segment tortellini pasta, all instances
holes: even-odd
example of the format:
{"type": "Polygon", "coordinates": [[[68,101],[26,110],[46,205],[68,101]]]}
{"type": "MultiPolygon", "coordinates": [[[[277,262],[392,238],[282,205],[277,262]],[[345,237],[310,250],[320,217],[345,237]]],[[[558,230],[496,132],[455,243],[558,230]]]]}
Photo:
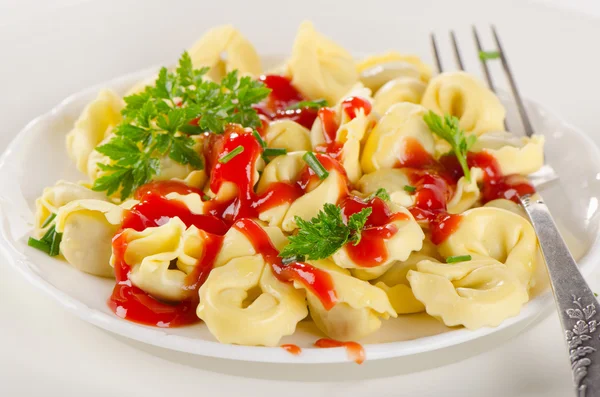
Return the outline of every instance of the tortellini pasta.
{"type": "Polygon", "coordinates": [[[399,314],[419,313],[425,310],[423,303],[416,298],[413,293],[407,278],[407,273],[411,270],[416,270],[418,263],[424,260],[430,260],[437,261],[441,259],[434,244],[427,237],[423,242],[423,246],[421,250],[413,252],[406,261],[397,261],[381,276],[371,281],[371,283],[385,291],[395,311],[399,314]]]}
{"type": "Polygon", "coordinates": [[[524,218],[514,213],[502,209],[491,207],[482,207],[468,210],[461,215],[461,219],[457,230],[453,233],[442,243],[438,247],[440,254],[445,257],[460,255],[470,255],[474,258],[491,258],[504,264],[509,271],[514,274],[518,281],[527,287],[531,281],[531,276],[537,264],[537,240],[535,232],[531,224],[524,218]]]}
{"type": "Polygon", "coordinates": [[[481,195],[479,184],[483,180],[484,174],[481,168],[475,167],[470,169],[470,180],[463,176],[459,179],[453,196],[447,204],[448,213],[455,214],[461,213],[476,205],[481,195]]]}
{"type": "Polygon", "coordinates": [[[178,302],[188,298],[194,291],[186,287],[186,278],[198,265],[207,241],[209,238],[205,231],[199,230],[194,226],[188,227],[178,218],[173,218],[161,226],[147,228],[140,232],[130,229],[124,230],[127,245],[124,255],[124,259],[131,269],[128,277],[132,284],[147,292],[152,296],[163,301],[178,302]]]}
{"type": "Polygon", "coordinates": [[[326,37],[316,31],[311,22],[303,22],[300,26],[293,46],[291,58],[288,63],[288,71],[292,78],[292,83],[304,95],[310,99],[318,99],[323,98],[332,103],[336,103],[358,80],[358,74],[351,55],[344,49],[326,37]]]}
{"type": "Polygon", "coordinates": [[[368,87],[375,92],[379,90],[384,84],[399,77],[408,77],[417,78],[421,81],[426,84],[431,77],[431,68],[421,61],[419,57],[412,55],[403,55],[395,51],[391,51],[383,54],[371,56],[361,61],[356,65],[359,72],[361,81],[368,87]]]}
{"type": "Polygon", "coordinates": [[[490,132],[479,136],[471,150],[476,152],[481,151],[487,152],[494,157],[504,175],[518,174],[523,175],[528,175],[537,171],[541,168],[544,162],[544,155],[543,151],[544,137],[540,135],[534,135],[530,138],[526,137],[516,137],[507,132],[499,131],[495,132],[490,132]]]}
{"type": "Polygon", "coordinates": [[[114,277],[114,272],[110,264],[112,241],[113,237],[120,227],[124,209],[112,203],[95,199],[82,199],[72,201],[68,204],[61,207],[58,211],[56,219],[56,231],[62,234],[62,240],[60,244],[60,251],[69,264],[84,272],[103,277],[114,277]]]}
{"type": "Polygon", "coordinates": [[[270,123],[265,134],[265,140],[268,147],[275,148],[281,148],[285,149],[289,152],[300,151],[307,151],[311,150],[310,131],[303,126],[291,120],[278,120],[270,123]]]}
{"type": "Polygon", "coordinates": [[[529,299],[526,286],[521,283],[516,275],[501,263],[491,258],[487,258],[451,264],[447,264],[425,260],[417,263],[417,270],[411,270],[406,274],[415,297],[424,304],[428,314],[439,318],[448,326],[462,325],[470,329],[476,329],[487,326],[493,327],[498,325],[507,318],[515,316],[519,313],[521,308],[529,299]]]}
{"type": "Polygon", "coordinates": [[[420,250],[425,236],[423,232],[408,210],[394,204],[390,203],[389,208],[392,213],[405,216],[397,219],[392,219],[388,225],[392,226],[397,231],[388,239],[384,239],[384,244],[387,251],[387,258],[376,266],[367,268],[355,262],[352,258],[348,251],[348,244],[332,255],[332,259],[335,264],[343,268],[355,270],[354,275],[362,279],[367,280],[375,278],[382,274],[397,261],[404,261],[410,256],[411,252],[420,250]]]}
{"type": "Polygon", "coordinates": [[[254,76],[258,76],[262,71],[260,58],[253,46],[240,32],[230,25],[223,25],[210,30],[201,38],[188,50],[194,67],[199,68],[205,66],[211,68],[207,76],[218,82],[229,72],[236,70],[243,74],[248,74],[254,76]],[[221,54],[226,54],[224,59],[221,54]]]}
{"type": "Polygon", "coordinates": [[[106,196],[100,192],[96,192],[80,184],[64,181],[58,181],[54,186],[45,188],[41,196],[36,201],[35,225],[38,236],[43,234],[42,226],[51,215],[57,213],[59,209],[72,201],[86,199],[103,200],[107,200],[106,196]]]}
{"type": "Polygon", "coordinates": [[[297,228],[295,217],[297,216],[305,220],[309,220],[316,216],[326,203],[337,203],[342,196],[347,190],[346,181],[343,175],[336,170],[331,170],[328,177],[322,181],[314,188],[293,202],[285,214],[281,226],[283,231],[290,232],[297,228]]]}
{"type": "MultiPolygon", "coordinates": [[[[311,265],[328,273],[332,280],[337,296],[337,301],[331,310],[326,310],[319,298],[308,289],[306,291],[311,317],[319,329],[332,338],[343,341],[359,339],[376,331],[381,325],[381,319],[386,319],[390,317],[396,317],[396,313],[392,307],[384,291],[362,280],[352,277],[348,271],[338,267],[330,261],[324,260],[322,261],[310,261],[311,265]]],[[[305,288],[302,283],[295,282],[296,288],[305,288]]]]}
{"type": "Polygon", "coordinates": [[[376,93],[374,96],[374,107],[375,111],[381,114],[385,113],[392,105],[402,102],[408,102],[420,104],[426,88],[426,84],[414,77],[398,77],[383,85],[376,93]]]}
{"type": "Polygon", "coordinates": [[[413,153],[415,144],[420,146],[422,150],[433,156],[435,150],[433,136],[423,118],[426,112],[425,108],[419,105],[405,102],[391,106],[370,133],[365,145],[361,160],[362,172],[369,173],[384,168],[391,168],[395,166],[405,164],[410,165],[411,154],[413,153]]]}
{"type": "Polygon", "coordinates": [[[449,114],[458,118],[460,127],[471,134],[479,135],[491,131],[502,130],[506,112],[500,101],[492,91],[487,88],[484,84],[473,76],[465,72],[447,72],[439,75],[431,80],[424,94],[421,102],[423,106],[439,114],[449,114]]]}
{"type": "Polygon", "coordinates": [[[98,94],[97,98],[87,105],[77,120],[73,129],[68,134],[66,139],[67,151],[69,155],[74,161],[78,170],[87,175],[88,173],[88,158],[97,145],[109,134],[111,128],[118,124],[121,120],[121,111],[124,106],[123,100],[116,94],[109,90],[103,90],[98,94]]]}
{"type": "Polygon", "coordinates": [[[308,312],[304,292],[278,280],[273,274],[270,266],[266,264],[261,254],[234,258],[224,265],[213,270],[200,290],[200,303],[197,309],[198,317],[204,321],[211,332],[220,342],[248,345],[276,346],[282,337],[294,333],[297,323],[307,316],[308,312]]]}

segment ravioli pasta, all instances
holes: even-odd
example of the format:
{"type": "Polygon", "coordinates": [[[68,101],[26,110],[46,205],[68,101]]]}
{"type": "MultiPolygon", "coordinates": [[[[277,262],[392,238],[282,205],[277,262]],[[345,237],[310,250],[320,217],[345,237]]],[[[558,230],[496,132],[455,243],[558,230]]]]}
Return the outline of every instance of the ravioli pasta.
{"type": "Polygon", "coordinates": [[[277,346],[299,330],[343,342],[356,341],[376,333],[400,315],[408,325],[414,313],[432,316],[448,326],[472,329],[496,326],[519,313],[528,301],[539,270],[543,268],[536,235],[517,197],[536,192],[526,179],[544,164],[544,136],[523,137],[504,130],[505,108],[495,94],[476,78],[462,71],[435,75],[419,57],[391,51],[357,60],[341,45],[319,32],[311,22],[302,22],[285,63],[262,76],[262,64],[268,65],[245,35],[229,24],[211,29],[182,56],[178,65],[169,67],[123,92],[103,90],[84,108],[65,138],[67,151],[84,182],[60,181],[44,190],[35,203],[35,220],[29,245],[66,262],[80,271],[115,280],[107,305],[120,318],[151,326],[174,327],[200,322],[221,343],[257,346],[277,346]]]}

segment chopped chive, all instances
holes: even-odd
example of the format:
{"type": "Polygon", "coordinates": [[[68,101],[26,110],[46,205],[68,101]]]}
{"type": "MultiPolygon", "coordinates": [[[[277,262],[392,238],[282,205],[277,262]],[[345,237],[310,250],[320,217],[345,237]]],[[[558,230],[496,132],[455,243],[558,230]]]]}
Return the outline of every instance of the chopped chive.
{"type": "Polygon", "coordinates": [[[50,253],[50,246],[46,243],[40,240],[38,240],[32,237],[29,237],[28,242],[28,246],[35,248],[44,252],[48,254],[50,253]]]}
{"type": "Polygon", "coordinates": [[[304,255],[292,255],[294,256],[287,257],[282,259],[282,264],[287,265],[291,264],[292,263],[301,262],[305,261],[305,259],[304,255]]]}
{"type": "Polygon", "coordinates": [[[492,59],[496,59],[500,57],[500,53],[497,51],[480,51],[479,54],[479,58],[483,61],[492,59]]]}
{"type": "Polygon", "coordinates": [[[227,163],[235,157],[240,154],[244,151],[244,147],[240,145],[235,148],[225,155],[219,158],[218,162],[222,164],[226,164],[227,163]]]}
{"type": "Polygon", "coordinates": [[[414,193],[416,191],[416,187],[410,185],[406,185],[402,188],[406,191],[410,193],[414,193]]]}
{"type": "Polygon", "coordinates": [[[202,197],[202,201],[207,201],[211,200],[210,196],[209,196],[205,194],[203,194],[202,197]]]}
{"type": "Polygon", "coordinates": [[[446,263],[455,263],[459,262],[468,261],[472,259],[471,255],[463,255],[459,256],[451,256],[447,258],[446,259],[446,263]]]}
{"type": "Polygon", "coordinates": [[[56,214],[54,213],[48,216],[48,217],[44,222],[41,227],[41,228],[45,228],[46,227],[56,218],[56,214]]]}
{"type": "Polygon", "coordinates": [[[53,224],[53,226],[49,228],[42,238],[39,240],[41,241],[48,244],[49,245],[51,244],[53,237],[53,236],[56,232],[55,231],[55,227],[53,224]]]}
{"type": "Polygon", "coordinates": [[[328,177],[329,173],[317,158],[313,152],[307,152],[303,157],[303,159],[307,164],[315,173],[318,177],[322,180],[328,177]]]}
{"type": "Polygon", "coordinates": [[[253,129],[252,134],[256,139],[259,143],[264,150],[267,146],[267,144],[264,140],[256,130],[254,130],[253,129]]]}
{"type": "Polygon", "coordinates": [[[307,101],[301,101],[297,103],[287,107],[286,110],[292,110],[304,108],[319,109],[328,106],[327,100],[323,99],[317,99],[319,100],[307,101]]]}
{"type": "Polygon", "coordinates": [[[50,250],[48,254],[51,256],[56,256],[59,254],[60,248],[60,243],[62,239],[62,233],[57,233],[55,232],[53,236],[52,241],[50,246],[50,250]]]}
{"type": "Polygon", "coordinates": [[[264,149],[263,155],[267,157],[273,157],[281,155],[285,155],[287,153],[287,149],[283,148],[268,148],[264,149]]]}

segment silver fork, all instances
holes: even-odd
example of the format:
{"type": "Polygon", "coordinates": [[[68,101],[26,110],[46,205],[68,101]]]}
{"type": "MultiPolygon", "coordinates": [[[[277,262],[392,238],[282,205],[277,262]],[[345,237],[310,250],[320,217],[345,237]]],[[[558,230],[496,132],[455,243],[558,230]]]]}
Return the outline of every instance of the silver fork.
{"type": "MultiPolygon", "coordinates": [[[[600,339],[597,330],[600,326],[600,316],[596,310],[596,297],[584,279],[558,230],[547,206],[539,196],[526,195],[519,198],[535,229],[547,267],[555,300],[566,339],[575,387],[575,395],[579,397],[600,397],[600,339]]],[[[504,71],[506,75],[527,136],[533,135],[533,129],[496,30],[492,25],[492,32],[504,71]]],[[[464,64],[461,57],[457,40],[454,32],[449,32],[458,69],[464,70],[464,64]]],[[[435,59],[439,73],[443,71],[435,36],[431,34],[431,40],[435,59]]],[[[495,89],[486,60],[480,58],[486,80],[491,90],[495,89]]],[[[548,165],[544,165],[547,180],[538,179],[537,186],[557,178],[553,169],[548,165]]],[[[476,28],[473,26],[473,34],[478,52],[483,50],[476,28]]]]}

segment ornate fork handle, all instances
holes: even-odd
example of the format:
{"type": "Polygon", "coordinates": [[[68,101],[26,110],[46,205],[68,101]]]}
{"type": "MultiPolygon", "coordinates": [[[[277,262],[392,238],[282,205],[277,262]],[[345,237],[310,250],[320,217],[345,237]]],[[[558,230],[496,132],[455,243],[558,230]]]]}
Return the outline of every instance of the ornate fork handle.
{"type": "Polygon", "coordinates": [[[545,259],[555,300],[565,334],[570,357],[576,396],[581,397],[600,397],[600,330],[600,316],[596,308],[597,299],[584,279],[558,230],[546,204],[540,198],[527,195],[520,198],[522,204],[530,218],[538,237],[542,252],[545,259]]]}

